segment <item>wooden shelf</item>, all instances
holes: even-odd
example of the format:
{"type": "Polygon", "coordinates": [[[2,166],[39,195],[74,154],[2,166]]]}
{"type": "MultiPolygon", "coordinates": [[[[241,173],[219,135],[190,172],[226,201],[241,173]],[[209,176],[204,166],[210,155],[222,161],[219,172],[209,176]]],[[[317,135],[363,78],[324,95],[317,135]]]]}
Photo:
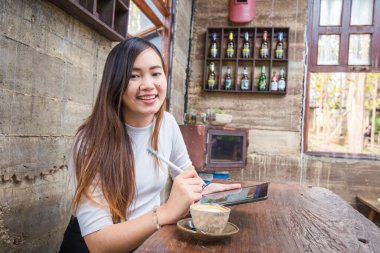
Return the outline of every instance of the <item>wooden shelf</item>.
{"type": "Polygon", "coordinates": [[[110,0],[106,1],[100,0],[49,0],[53,3],[71,15],[75,17],[107,38],[112,41],[121,41],[127,38],[127,34],[129,10],[129,0],[110,0]]]}
{"type": "Polygon", "coordinates": [[[280,95],[286,95],[288,82],[287,78],[288,74],[289,36],[289,28],[277,27],[219,27],[215,28],[208,28],[206,34],[205,45],[203,91],[208,92],[248,93],[255,94],[280,95]],[[285,91],[270,91],[270,84],[273,73],[276,72],[276,76],[279,77],[280,68],[285,71],[285,91]],[[269,58],[260,58],[259,55],[264,30],[268,32],[268,38],[269,58]],[[284,55],[282,59],[275,58],[275,51],[277,43],[278,32],[283,32],[284,55]],[[266,91],[258,91],[257,85],[263,64],[266,70],[267,87],[266,91]],[[226,54],[228,35],[231,31],[234,35],[234,49],[235,53],[233,58],[227,58],[226,54]],[[209,66],[212,61],[215,65],[216,85],[214,89],[209,89],[208,84],[209,66]],[[242,49],[245,32],[248,32],[250,47],[250,54],[248,58],[242,58],[242,49]],[[244,67],[247,67],[249,78],[249,90],[241,90],[240,84],[244,67]],[[232,85],[232,89],[227,91],[224,87],[224,82],[227,66],[231,67],[232,85]],[[216,33],[217,43],[217,57],[212,58],[210,52],[210,47],[213,33],[216,33]]]}

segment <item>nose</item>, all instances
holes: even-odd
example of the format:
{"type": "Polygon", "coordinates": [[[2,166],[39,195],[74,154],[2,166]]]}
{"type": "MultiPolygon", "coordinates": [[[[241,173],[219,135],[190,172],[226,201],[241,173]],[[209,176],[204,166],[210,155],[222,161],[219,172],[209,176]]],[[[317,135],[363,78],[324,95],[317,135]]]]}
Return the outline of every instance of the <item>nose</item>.
{"type": "Polygon", "coordinates": [[[140,89],[144,90],[148,89],[149,90],[153,89],[155,87],[153,78],[152,78],[148,75],[144,75],[142,78],[140,86],[140,89]]]}

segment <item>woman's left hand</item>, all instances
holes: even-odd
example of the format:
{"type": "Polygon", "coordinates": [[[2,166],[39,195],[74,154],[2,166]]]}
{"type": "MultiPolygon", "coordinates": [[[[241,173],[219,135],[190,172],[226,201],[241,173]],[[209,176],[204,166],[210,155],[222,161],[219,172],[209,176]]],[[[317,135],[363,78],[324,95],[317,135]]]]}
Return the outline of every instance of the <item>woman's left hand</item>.
{"type": "Polygon", "coordinates": [[[239,189],[241,188],[241,184],[236,183],[232,184],[224,184],[216,183],[212,183],[208,185],[203,189],[202,194],[203,195],[211,193],[223,191],[235,189],[239,189]]]}

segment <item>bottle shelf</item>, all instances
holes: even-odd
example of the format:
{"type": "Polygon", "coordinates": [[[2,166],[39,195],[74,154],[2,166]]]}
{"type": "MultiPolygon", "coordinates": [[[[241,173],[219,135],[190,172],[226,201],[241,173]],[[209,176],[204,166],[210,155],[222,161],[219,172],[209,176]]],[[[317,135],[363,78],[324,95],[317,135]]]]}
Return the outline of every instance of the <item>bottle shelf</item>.
{"type": "Polygon", "coordinates": [[[289,44],[289,28],[277,27],[221,27],[217,28],[208,28],[206,33],[204,67],[203,90],[206,92],[248,93],[254,94],[283,95],[287,94],[288,58],[289,52],[288,48],[289,44]],[[280,91],[276,90],[272,91],[271,80],[277,80],[277,88],[280,77],[282,84],[285,80],[285,89],[280,91]],[[215,84],[213,89],[209,89],[210,64],[214,62],[214,68],[215,84]],[[265,72],[266,82],[265,89],[261,90],[258,89],[259,79],[263,68],[265,72]],[[230,70],[231,89],[225,89],[225,79],[228,66],[230,70]],[[245,71],[249,80],[248,89],[242,90],[241,86],[244,73],[245,71]],[[263,42],[263,36],[266,36],[267,47],[267,51],[261,51],[263,42]],[[268,56],[268,58],[261,58],[261,52],[268,56]],[[247,50],[247,40],[249,44],[249,50],[247,50]],[[282,49],[277,45],[282,43],[282,49]],[[226,57],[227,53],[233,57],[226,57]]]}

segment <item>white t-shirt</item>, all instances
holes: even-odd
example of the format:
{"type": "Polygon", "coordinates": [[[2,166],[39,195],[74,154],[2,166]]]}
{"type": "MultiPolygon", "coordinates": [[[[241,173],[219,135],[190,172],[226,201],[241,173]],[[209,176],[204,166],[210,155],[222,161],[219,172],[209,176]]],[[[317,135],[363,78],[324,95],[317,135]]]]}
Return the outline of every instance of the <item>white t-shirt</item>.
{"type": "MultiPolygon", "coordinates": [[[[136,186],[137,194],[128,214],[127,219],[132,220],[152,210],[154,206],[160,205],[160,193],[164,186],[167,179],[168,172],[168,168],[166,164],[161,161],[159,169],[156,165],[154,157],[147,153],[147,146],[149,143],[150,136],[153,130],[153,124],[146,127],[137,128],[126,125],[128,133],[132,140],[132,144],[135,162],[135,168],[136,186]]],[[[177,122],[171,114],[165,112],[163,118],[159,132],[158,147],[158,151],[164,156],[183,170],[191,166],[191,162],[179,128],[177,122]]],[[[82,236],[92,233],[113,224],[112,217],[107,203],[103,197],[100,187],[96,187],[93,193],[93,197],[105,206],[103,207],[83,196],[77,210],[77,212],[73,214],[77,217],[82,236]]],[[[75,190],[75,174],[73,170],[73,164],[71,161],[68,166],[70,175],[71,188],[74,193],[75,190]]],[[[177,175],[171,173],[172,178],[177,175]]]]}

